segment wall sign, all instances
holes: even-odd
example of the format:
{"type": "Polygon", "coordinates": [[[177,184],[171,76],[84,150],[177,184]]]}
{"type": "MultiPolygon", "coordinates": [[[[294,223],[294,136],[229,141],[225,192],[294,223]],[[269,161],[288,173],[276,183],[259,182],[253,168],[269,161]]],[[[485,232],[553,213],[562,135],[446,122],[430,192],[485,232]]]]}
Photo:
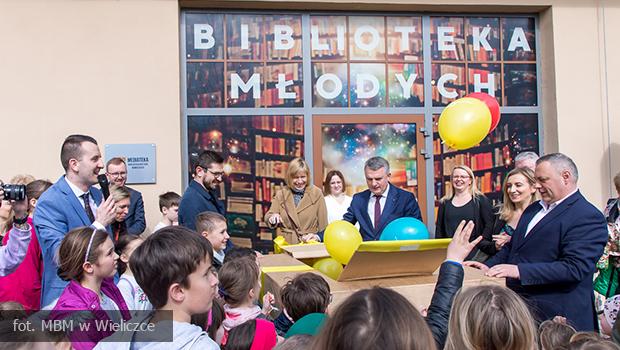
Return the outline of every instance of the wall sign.
{"type": "Polygon", "coordinates": [[[124,159],[127,165],[127,184],[143,184],[156,183],[156,148],[155,144],[105,144],[105,162],[115,157],[119,157],[124,159]]]}

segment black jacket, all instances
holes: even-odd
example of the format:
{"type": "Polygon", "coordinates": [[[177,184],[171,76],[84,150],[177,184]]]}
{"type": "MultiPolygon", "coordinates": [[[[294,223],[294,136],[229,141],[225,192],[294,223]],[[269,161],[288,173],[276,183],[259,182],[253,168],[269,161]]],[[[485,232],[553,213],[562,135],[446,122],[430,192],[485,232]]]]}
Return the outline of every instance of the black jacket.
{"type": "Polygon", "coordinates": [[[443,262],[440,268],[438,279],[428,311],[426,321],[435,340],[438,350],[443,350],[447,338],[448,330],[448,324],[452,303],[455,295],[462,286],[464,277],[464,271],[462,266],[452,262],[443,262]]]}
{"type": "MultiPolygon", "coordinates": [[[[474,230],[471,235],[470,240],[471,241],[482,235],[484,239],[475,247],[487,254],[492,255],[496,253],[495,249],[495,245],[492,239],[491,230],[494,222],[493,211],[491,204],[487,197],[483,195],[473,199],[474,203],[474,216],[473,220],[475,225],[474,230]]],[[[445,213],[446,204],[443,201],[439,204],[436,225],[436,233],[435,238],[446,238],[451,237],[453,233],[447,233],[445,213]]],[[[471,259],[475,254],[477,250],[474,248],[466,260],[471,259]]]]}

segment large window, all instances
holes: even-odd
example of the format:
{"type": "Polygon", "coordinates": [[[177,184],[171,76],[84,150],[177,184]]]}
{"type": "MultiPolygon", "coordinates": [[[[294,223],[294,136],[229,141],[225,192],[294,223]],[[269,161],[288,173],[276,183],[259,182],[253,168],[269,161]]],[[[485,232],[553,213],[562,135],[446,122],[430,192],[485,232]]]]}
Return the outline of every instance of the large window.
{"type": "Polygon", "coordinates": [[[541,110],[538,100],[536,17],[504,15],[446,15],[431,16],[416,14],[334,14],[183,11],[182,84],[185,166],[200,149],[213,149],[225,156],[227,176],[220,195],[226,202],[230,231],[239,244],[267,250],[273,233],[262,224],[262,219],[278,186],[282,186],[287,163],[296,156],[304,156],[313,166],[314,184],[320,184],[326,171],[339,167],[350,176],[351,192],[363,189],[363,181],[359,179],[365,158],[374,154],[390,156],[397,174],[395,184],[415,193],[424,208],[428,227],[433,227],[435,201],[443,195],[451,168],[458,163],[474,168],[479,186],[493,200],[497,202],[504,175],[513,167],[513,158],[519,152],[528,150],[540,152],[541,110]],[[501,105],[502,119],[497,129],[477,146],[463,151],[451,150],[442,144],[436,131],[436,118],[447,104],[469,93],[480,91],[492,94],[501,105]]]}

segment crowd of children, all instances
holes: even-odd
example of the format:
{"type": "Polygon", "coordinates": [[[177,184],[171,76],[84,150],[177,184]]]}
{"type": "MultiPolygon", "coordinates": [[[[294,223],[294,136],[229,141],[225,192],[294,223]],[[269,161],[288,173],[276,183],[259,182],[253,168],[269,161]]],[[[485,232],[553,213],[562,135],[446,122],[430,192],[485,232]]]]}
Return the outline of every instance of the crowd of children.
{"type": "Polygon", "coordinates": [[[464,274],[462,264],[482,238],[469,241],[474,229],[473,222],[459,224],[441,266],[431,304],[423,315],[402,295],[391,289],[376,287],[357,291],[337,306],[331,306],[332,296],[329,283],[317,272],[300,273],[277,291],[264,290],[261,281],[261,255],[249,248],[236,247],[227,250],[229,237],[226,217],[214,212],[202,212],[195,218],[196,231],[177,225],[180,196],[172,191],[158,197],[162,219],[150,236],[127,235],[124,222],[130,194],[122,188],[111,187],[111,195],[117,203],[115,220],[111,225],[113,234],[91,227],[76,228],[65,234],[57,254],[58,275],[69,283],[51,310],[35,312],[40,308],[41,254],[31,219],[39,197],[52,183],[30,179],[27,186],[29,224],[32,234],[26,257],[15,273],[0,278],[0,349],[196,349],[257,350],[280,349],[438,349],[567,350],[620,349],[612,339],[613,329],[620,306],[620,296],[610,297],[605,301],[599,316],[600,333],[577,332],[566,319],[559,317],[539,323],[520,295],[503,286],[487,284],[462,289],[464,274]],[[34,320],[75,322],[69,331],[21,332],[34,320]],[[129,328],[118,327],[124,324],[134,325],[129,328]],[[272,292],[280,296],[277,301],[272,292]]]}

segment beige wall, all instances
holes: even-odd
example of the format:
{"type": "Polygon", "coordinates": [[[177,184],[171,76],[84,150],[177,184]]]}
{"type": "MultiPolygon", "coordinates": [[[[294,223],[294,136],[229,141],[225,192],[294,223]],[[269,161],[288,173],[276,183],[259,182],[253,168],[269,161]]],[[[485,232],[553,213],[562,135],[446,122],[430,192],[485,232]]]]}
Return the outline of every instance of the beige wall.
{"type": "Polygon", "coordinates": [[[173,1],[0,1],[0,102],[1,127],[0,148],[3,152],[0,178],[6,181],[16,173],[29,173],[39,178],[47,178],[55,182],[63,172],[59,159],[60,144],[69,133],[82,133],[92,135],[98,140],[102,153],[104,144],[121,143],[157,143],[157,184],[134,186],[144,194],[149,228],[159,221],[157,195],[166,190],[181,191],[180,109],[178,4],[173,1]],[[18,139],[19,134],[26,136],[26,140],[18,139]]]}
{"type": "MultiPolygon", "coordinates": [[[[97,137],[102,149],[105,143],[157,143],[157,184],[136,186],[144,194],[149,228],[158,222],[157,194],[167,190],[183,191],[181,163],[179,37],[179,4],[175,1],[16,1],[0,1],[0,102],[1,127],[0,148],[5,153],[0,178],[6,180],[16,173],[28,173],[55,181],[62,172],[59,160],[59,147],[65,136],[71,133],[84,133],[97,137]],[[28,142],[19,142],[16,130],[26,130],[28,142]]],[[[620,50],[616,36],[620,31],[620,6],[615,0],[598,1],[574,0],[520,1],[525,7],[515,8],[513,0],[476,1],[448,0],[450,6],[432,7],[437,1],[425,0],[357,1],[359,9],[426,10],[466,11],[470,12],[503,11],[540,12],[544,122],[545,151],[563,151],[573,157],[581,170],[581,188],[588,198],[599,207],[612,192],[611,177],[620,170],[620,50]]],[[[316,1],[310,3],[290,1],[262,1],[249,3],[236,1],[208,1],[209,6],[280,8],[326,8],[352,10],[348,2],[316,1]]],[[[199,5],[195,0],[182,5],[199,5]]]]}

